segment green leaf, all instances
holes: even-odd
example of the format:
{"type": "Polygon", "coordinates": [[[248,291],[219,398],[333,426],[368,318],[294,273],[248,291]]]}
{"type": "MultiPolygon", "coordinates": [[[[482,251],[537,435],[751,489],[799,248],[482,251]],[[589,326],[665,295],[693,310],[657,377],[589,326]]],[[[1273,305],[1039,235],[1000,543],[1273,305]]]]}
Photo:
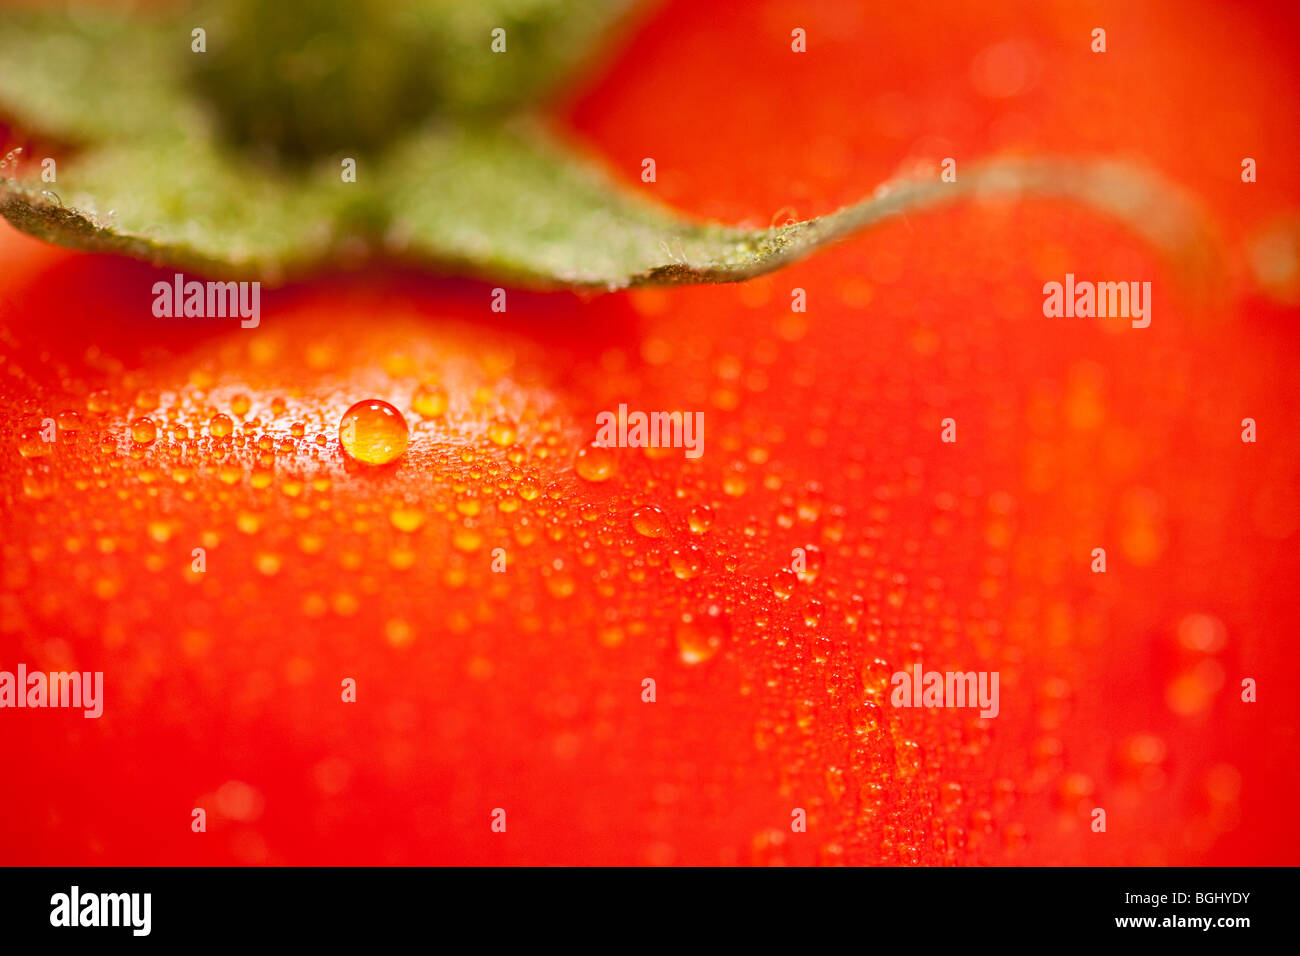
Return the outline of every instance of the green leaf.
{"type": "Polygon", "coordinates": [[[886,184],[870,198],[822,218],[763,230],[694,221],[620,183],[603,166],[520,108],[552,89],[623,11],[624,3],[595,0],[382,0],[320,0],[306,25],[296,5],[235,0],[180,12],[169,22],[127,20],[93,11],[67,20],[30,12],[0,11],[0,109],[29,129],[77,144],[82,150],[59,165],[57,185],[44,185],[30,159],[26,178],[0,178],[0,214],[26,233],[78,248],[115,252],[194,271],[274,281],[370,256],[387,256],[427,267],[534,285],[616,289],[635,284],[738,281],[772,270],[888,217],[987,195],[1067,198],[1118,217],[1167,249],[1201,248],[1196,210],[1163,181],[1136,168],[1110,162],[1014,159],[964,166],[957,182],[942,183],[936,175],[886,184]],[[209,53],[190,52],[190,29],[208,30],[209,53]],[[357,182],[341,181],[340,156],[357,160],[357,182]],[[491,30],[505,29],[506,53],[493,53],[491,30]]]}
{"type": "Polygon", "coordinates": [[[153,262],[218,275],[259,277],[270,282],[327,265],[338,255],[339,225],[352,195],[343,191],[337,171],[300,174],[292,178],[269,174],[190,141],[135,140],[91,150],[59,173],[58,184],[41,189],[41,184],[10,185],[0,193],[0,212],[16,227],[45,240],[87,250],[114,252],[153,262]]]}
{"type": "Polygon", "coordinates": [[[380,179],[391,209],[388,247],[395,256],[437,267],[451,263],[471,273],[535,285],[552,284],[617,289],[628,285],[741,281],[782,267],[825,245],[891,217],[972,198],[1057,197],[1081,202],[1120,219],[1170,253],[1199,248],[1202,228],[1197,210],[1164,181],[1131,165],[1102,161],[1010,159],[968,167],[956,183],[941,182],[936,176],[900,180],[878,187],[874,196],[824,217],[768,229],[749,230],[690,220],[617,184],[602,168],[533,124],[461,129],[450,133],[417,135],[393,150],[380,179]]]}
{"type": "Polygon", "coordinates": [[[75,16],[56,10],[0,7],[0,116],[19,128],[61,142],[76,145],[197,125],[199,110],[179,76],[177,50],[189,51],[189,30],[128,17],[104,7],[77,9],[75,16]]]}
{"type": "Polygon", "coordinates": [[[0,192],[0,212],[22,230],[65,245],[123,253],[166,265],[272,282],[335,265],[342,255],[378,254],[441,271],[457,271],[534,286],[575,286],[612,290],[638,284],[739,281],[779,268],[839,239],[888,218],[962,200],[999,197],[1061,198],[1078,201],[1116,217],[1170,253],[1194,254],[1204,250],[1203,227],[1194,206],[1164,181],[1135,167],[1107,162],[1008,160],[969,167],[955,184],[933,178],[900,180],[880,187],[874,197],[818,219],[768,229],[746,230],[688,220],[616,184],[607,173],[531,123],[505,127],[456,126],[412,137],[390,152],[369,187],[343,182],[331,166],[289,177],[184,144],[145,141],[89,153],[75,168],[75,186],[61,195],[33,186],[0,192]]]}
{"type": "Polygon", "coordinates": [[[209,52],[187,59],[198,92],[214,106],[229,141],[254,145],[273,144],[282,157],[297,160],[340,152],[352,156],[375,153],[400,134],[432,118],[490,120],[550,95],[629,8],[630,0],[313,0],[310,6],[263,0],[231,0],[210,5],[199,18],[208,30],[209,52]]]}

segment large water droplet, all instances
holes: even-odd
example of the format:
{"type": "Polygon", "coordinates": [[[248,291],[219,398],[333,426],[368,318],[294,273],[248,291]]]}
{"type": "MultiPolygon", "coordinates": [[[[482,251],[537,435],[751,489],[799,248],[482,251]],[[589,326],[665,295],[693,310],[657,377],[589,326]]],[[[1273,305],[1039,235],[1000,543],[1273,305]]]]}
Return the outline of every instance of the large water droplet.
{"type": "Polygon", "coordinates": [[[595,483],[606,481],[617,472],[617,457],[614,450],[606,446],[594,444],[579,450],[575,458],[575,470],[580,477],[587,481],[595,483]]]}
{"type": "Polygon", "coordinates": [[[403,416],[393,405],[377,399],[368,399],[356,403],[343,414],[339,427],[340,441],[345,452],[356,461],[372,465],[384,465],[396,460],[405,452],[409,439],[409,429],[403,416]]]}

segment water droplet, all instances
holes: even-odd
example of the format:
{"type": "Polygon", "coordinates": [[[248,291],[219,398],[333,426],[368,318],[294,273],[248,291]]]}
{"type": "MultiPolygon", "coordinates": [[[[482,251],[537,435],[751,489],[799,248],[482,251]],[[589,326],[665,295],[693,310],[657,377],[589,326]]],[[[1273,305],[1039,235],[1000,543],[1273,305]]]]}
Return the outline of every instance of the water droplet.
{"type": "Polygon", "coordinates": [[[882,701],[887,698],[892,674],[892,668],[884,659],[876,658],[865,662],[861,671],[862,690],[864,697],[874,701],[882,701]]]}
{"type": "Polygon", "coordinates": [[[385,635],[389,644],[394,647],[406,647],[414,640],[414,633],[410,624],[402,619],[394,618],[385,623],[385,635]]]}
{"type": "Polygon", "coordinates": [[[145,416],[133,420],[130,427],[132,440],[139,444],[147,445],[153,443],[157,436],[157,428],[154,422],[145,416]]]}
{"type": "Polygon", "coordinates": [[[723,491],[729,496],[738,497],[744,494],[748,488],[748,484],[743,474],[735,471],[731,471],[726,474],[723,479],[722,484],[723,491]]]}
{"type": "Polygon", "coordinates": [[[231,410],[237,416],[242,417],[248,414],[251,407],[251,402],[249,398],[246,394],[241,393],[233,396],[231,400],[231,410]]]}
{"type": "Polygon", "coordinates": [[[698,534],[702,534],[708,531],[713,519],[712,509],[707,505],[700,504],[692,508],[688,517],[688,522],[691,532],[698,534]]]}
{"type": "MultiPolygon", "coordinates": [[[[807,626],[811,628],[816,626],[820,621],[823,610],[823,605],[818,601],[814,599],[810,599],[804,609],[804,619],[807,626]]],[[[823,652],[819,651],[814,657],[818,662],[823,663],[828,659],[827,655],[823,652]]]]}
{"type": "Polygon", "coordinates": [[[416,413],[425,418],[435,418],[444,414],[448,407],[448,395],[444,388],[434,385],[420,385],[413,394],[412,407],[416,413]]]}
{"type": "Polygon", "coordinates": [[[551,594],[558,598],[565,598],[571,596],[577,587],[573,576],[564,571],[559,571],[546,577],[546,587],[551,594]]]}
{"type": "Polygon", "coordinates": [[[660,538],[668,532],[668,522],[667,517],[662,510],[654,506],[649,506],[635,510],[632,515],[632,526],[641,535],[651,538],[660,538]]]}
{"type": "Polygon", "coordinates": [[[673,551],[669,558],[669,564],[677,578],[681,580],[689,580],[699,575],[704,569],[705,564],[703,551],[697,546],[691,545],[684,549],[673,551]]]}
{"type": "Polygon", "coordinates": [[[1226,642],[1226,628],[1222,621],[1210,615],[1199,613],[1186,614],[1179,623],[1177,630],[1180,643],[1189,650],[1205,653],[1215,653],[1222,649],[1226,642]]]}
{"type": "Polygon", "coordinates": [[[518,434],[516,424],[506,417],[496,417],[490,423],[488,429],[488,437],[491,442],[501,447],[507,447],[516,441],[518,434]]]}
{"type": "Polygon", "coordinates": [[[804,547],[803,569],[796,571],[797,577],[801,582],[810,583],[817,579],[824,563],[824,556],[821,550],[814,545],[809,544],[804,547]]]}
{"type": "Polygon", "coordinates": [[[481,547],[483,539],[481,534],[475,530],[467,528],[458,528],[453,537],[453,546],[458,550],[468,553],[473,553],[481,547]]]}
{"type": "Polygon", "coordinates": [[[826,768],[825,777],[827,787],[832,799],[837,802],[843,798],[846,788],[843,769],[835,766],[830,766],[826,768]]]}
{"type": "Polygon", "coordinates": [[[705,614],[697,615],[685,614],[676,629],[675,635],[680,657],[685,664],[692,665],[702,663],[712,658],[721,650],[729,636],[730,630],[726,618],[718,607],[711,607],[705,614]]]}
{"type": "Polygon", "coordinates": [[[1167,754],[1167,746],[1161,738],[1153,734],[1144,733],[1129,737],[1121,746],[1119,763],[1122,771],[1149,789],[1154,790],[1163,785],[1165,776],[1163,767],[1167,754]]]}
{"type": "Polygon", "coordinates": [[[425,514],[417,508],[406,506],[394,508],[390,515],[390,521],[395,529],[406,532],[415,532],[425,523],[425,514]]]}
{"type": "Polygon", "coordinates": [[[106,414],[111,408],[112,404],[109,392],[105,390],[97,390],[90,393],[87,397],[87,410],[94,414],[106,414]]]}
{"type": "Polygon", "coordinates": [[[213,437],[220,438],[228,437],[233,432],[233,420],[227,415],[223,413],[218,413],[213,415],[209,421],[209,432],[213,437]]]}
{"type": "Polygon", "coordinates": [[[1206,659],[1173,679],[1166,688],[1166,701],[1170,709],[1180,716],[1189,717],[1208,711],[1225,680],[1223,666],[1213,659],[1206,659]]]}
{"type": "Polygon", "coordinates": [[[606,446],[594,444],[585,448],[580,449],[575,457],[575,469],[578,475],[585,480],[593,483],[606,481],[617,472],[618,463],[616,451],[606,446]]]}
{"type": "Polygon", "coordinates": [[[19,451],[22,456],[29,459],[46,457],[50,455],[52,450],[52,443],[46,442],[38,431],[29,431],[21,434],[19,442],[19,451]]]}
{"type": "Polygon", "coordinates": [[[905,778],[913,776],[922,769],[924,761],[924,753],[920,744],[915,741],[903,739],[896,744],[895,751],[896,765],[899,775],[905,778]]]}
{"type": "Polygon", "coordinates": [[[345,452],[353,459],[364,464],[379,465],[387,464],[399,458],[406,450],[409,439],[408,425],[402,415],[394,406],[377,399],[368,399],[356,403],[347,410],[340,421],[340,441],[345,452]]]}
{"type": "Polygon", "coordinates": [[[862,701],[856,711],[856,718],[854,729],[857,734],[865,736],[875,733],[881,727],[881,710],[872,700],[862,701]]]}
{"type": "Polygon", "coordinates": [[[782,601],[788,600],[794,592],[797,579],[796,575],[789,568],[780,568],[772,577],[772,589],[775,596],[782,601]]]}

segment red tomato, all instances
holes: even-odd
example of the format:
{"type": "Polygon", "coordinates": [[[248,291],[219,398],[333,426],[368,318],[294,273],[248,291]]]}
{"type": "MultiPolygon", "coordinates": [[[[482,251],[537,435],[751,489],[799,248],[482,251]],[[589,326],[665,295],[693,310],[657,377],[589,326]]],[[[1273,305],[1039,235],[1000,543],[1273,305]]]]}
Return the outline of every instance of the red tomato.
{"type": "Polygon", "coordinates": [[[658,9],[562,116],[638,188],[702,215],[757,224],[830,212],[919,157],[974,161],[998,152],[1121,155],[1159,170],[1197,196],[1217,235],[1210,270],[1195,275],[1094,211],[1063,203],[969,204],[900,219],[774,275],[736,286],[676,288],[590,298],[509,290],[506,314],[491,313],[489,285],[384,272],[330,278],[263,295],[261,328],[151,317],[151,287],[167,273],[118,259],[67,253],[0,230],[3,547],[0,668],[103,671],[104,716],[49,709],[1,711],[0,858],[11,863],[1219,864],[1295,862],[1295,595],[1300,437],[1293,425],[1297,304],[1296,24],[1286,5],[1055,5],[693,3],[658,9]],[[602,410],[703,410],[705,454],[625,449],[582,463],[602,410]],[[1064,276],[1153,282],[1152,326],[1042,316],[1042,285],[1064,276]],[[919,662],[927,669],[999,673],[1000,714],[889,706],[889,675],[919,662]],[[411,429],[405,456],[376,470],[339,452],[339,419],[354,402],[376,399],[398,408],[411,429]],[[132,440],[136,418],[155,423],[152,443],[132,440]],[[657,183],[639,183],[642,158],[656,159],[657,183]],[[1093,28],[1107,29],[1107,53],[1089,51],[1093,28]],[[1241,182],[1242,158],[1257,160],[1259,182],[1241,182]],[[807,30],[807,53],[790,51],[793,28],[807,30]],[[1242,419],[1257,422],[1258,441],[1242,442],[1242,419]],[[50,417],[58,440],[33,445],[50,417]]]}

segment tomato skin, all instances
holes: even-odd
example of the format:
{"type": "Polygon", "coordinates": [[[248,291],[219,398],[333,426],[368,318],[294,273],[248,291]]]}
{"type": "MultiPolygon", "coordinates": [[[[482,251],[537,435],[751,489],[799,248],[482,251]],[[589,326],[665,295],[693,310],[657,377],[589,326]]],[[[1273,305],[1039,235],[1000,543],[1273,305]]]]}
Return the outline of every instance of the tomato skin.
{"type": "Polygon", "coordinates": [[[1294,20],[1282,6],[1227,11],[1210,4],[1104,8],[1110,52],[1087,53],[1088,20],[1066,5],[880,10],[767,3],[667,6],[646,22],[607,74],[564,109],[567,120],[635,184],[642,156],[657,158],[656,196],[706,216],[764,224],[785,205],[812,216],[859,197],[913,156],[981,157],[997,150],[1134,154],[1196,193],[1221,238],[1208,301],[1181,268],[1098,214],[1065,204],[967,205],[892,222],[775,275],[738,286],[651,290],[591,298],[510,290],[506,315],[489,312],[490,286],[381,270],[264,293],[262,328],[151,318],[149,266],[57,250],[0,230],[4,410],[15,428],[0,441],[4,536],[0,664],[103,670],[106,714],[95,722],[62,710],[3,710],[0,858],[15,863],[1212,864],[1295,863],[1295,711],[1290,699],[1300,437],[1285,425],[1296,389],[1294,291],[1252,270],[1269,237],[1296,235],[1295,111],[1294,20]],[[623,448],[614,477],[594,484],[575,473],[572,456],[594,438],[596,414],[624,403],[640,409],[704,409],[706,452],[698,462],[623,448]],[[970,711],[864,707],[873,660],[1001,673],[1001,714],[982,723],[970,711]],[[1157,292],[1148,330],[1042,317],[1042,284],[1067,272],[1099,279],[1149,278],[1157,292]],[[349,404],[373,397],[396,405],[414,426],[405,458],[375,471],[350,465],[331,430],[349,404]],[[261,488],[254,426],[228,485],[203,426],[240,394],[284,441],[261,488]],[[24,458],[19,433],[73,407],[84,422],[45,459],[24,458]],[[426,376],[447,386],[447,413],[422,422],[411,398],[426,376]],[[139,414],[155,415],[165,435],[147,449],[134,449],[124,429],[139,414]],[[499,416],[517,423],[524,462],[488,436],[499,416]],[[792,551],[820,554],[816,576],[789,584],[792,551]],[[647,538],[631,517],[646,506],[661,510],[668,533],[647,538]],[[722,649],[690,664],[681,648],[712,636],[722,649]],[[1259,160],[1260,182],[1239,181],[1241,155],[1259,160]],[[794,25],[809,29],[809,53],[788,52],[794,25]],[[1244,417],[1259,422],[1258,443],[1239,440],[1244,417]],[[808,313],[789,311],[793,288],[807,290],[808,313]],[[1241,679],[1257,681],[1258,703],[1240,702],[1241,679]],[[1107,548],[1106,574],[1091,572],[1092,548],[1107,548]],[[956,419],[958,442],[939,441],[943,418],[956,419]],[[190,831],[193,808],[207,809],[207,833],[190,831]],[[190,438],[165,434],[173,406],[190,438]],[[356,704],[339,699],[342,679],[357,680],[356,704]],[[807,810],[808,833],[790,831],[793,810],[807,810]],[[493,809],[507,810],[507,833],[490,831],[493,809]],[[111,408],[96,416],[87,404],[103,388],[111,408]],[[1108,811],[1105,834],[1089,829],[1095,807],[1108,811]],[[1208,48],[1182,22],[1224,39],[1208,48]]]}

